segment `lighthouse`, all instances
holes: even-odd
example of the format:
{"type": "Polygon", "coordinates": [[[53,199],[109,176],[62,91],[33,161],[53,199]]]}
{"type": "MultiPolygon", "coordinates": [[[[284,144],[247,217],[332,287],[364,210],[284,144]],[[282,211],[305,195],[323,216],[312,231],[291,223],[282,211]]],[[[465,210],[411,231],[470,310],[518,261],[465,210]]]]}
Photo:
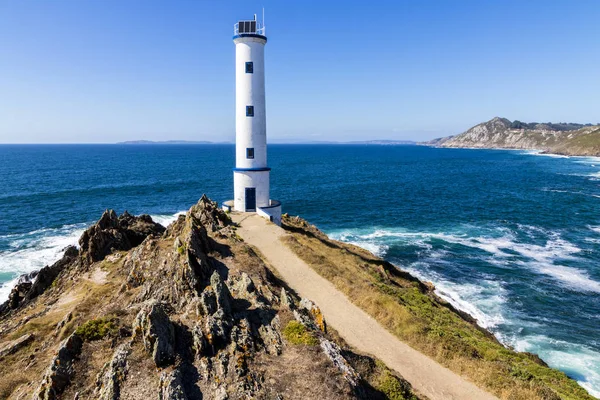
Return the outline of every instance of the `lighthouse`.
{"type": "Polygon", "coordinates": [[[233,170],[234,192],[234,201],[224,202],[224,208],[229,211],[246,212],[254,212],[268,219],[277,225],[281,225],[281,202],[270,199],[270,169],[267,162],[266,111],[265,94],[265,74],[264,51],[267,40],[263,16],[263,23],[258,22],[255,15],[253,20],[240,21],[234,25],[235,60],[236,92],[235,112],[236,118],[236,164],[233,170]]]}

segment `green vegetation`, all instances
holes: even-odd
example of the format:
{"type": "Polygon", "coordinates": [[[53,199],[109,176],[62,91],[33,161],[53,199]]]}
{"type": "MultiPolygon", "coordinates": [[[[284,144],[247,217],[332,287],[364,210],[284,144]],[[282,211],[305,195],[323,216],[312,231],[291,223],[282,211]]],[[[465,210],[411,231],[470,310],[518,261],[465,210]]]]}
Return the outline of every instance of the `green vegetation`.
{"type": "Polygon", "coordinates": [[[298,321],[292,320],[286,326],[283,331],[283,335],[287,341],[295,345],[309,345],[313,346],[319,343],[316,337],[302,324],[298,321]]]}
{"type": "Polygon", "coordinates": [[[417,397],[413,395],[409,387],[402,381],[388,371],[382,373],[377,384],[376,389],[384,394],[388,399],[393,400],[417,400],[417,397]]]}
{"type": "Polygon", "coordinates": [[[517,352],[503,346],[492,335],[462,317],[447,304],[441,300],[423,284],[363,249],[331,240],[315,228],[300,220],[284,217],[284,227],[293,234],[284,238],[284,242],[318,273],[330,281],[354,303],[374,318],[398,338],[481,387],[503,399],[515,399],[574,400],[593,399],[584,389],[562,372],[548,367],[535,355],[517,352]]]}
{"type": "Polygon", "coordinates": [[[96,319],[90,320],[81,325],[76,329],[75,333],[80,336],[86,341],[98,340],[102,339],[108,335],[112,335],[116,333],[117,327],[113,319],[103,318],[96,319]]]}

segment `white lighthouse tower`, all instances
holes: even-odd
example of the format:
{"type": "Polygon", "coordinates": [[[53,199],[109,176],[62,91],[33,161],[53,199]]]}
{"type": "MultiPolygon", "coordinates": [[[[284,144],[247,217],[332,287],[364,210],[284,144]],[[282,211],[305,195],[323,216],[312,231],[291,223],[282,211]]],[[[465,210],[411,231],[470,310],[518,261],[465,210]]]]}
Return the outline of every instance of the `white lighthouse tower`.
{"type": "Polygon", "coordinates": [[[235,70],[236,76],[236,165],[234,169],[234,200],[225,203],[224,208],[241,212],[255,212],[277,224],[281,225],[281,202],[270,199],[270,169],[267,163],[265,85],[264,50],[267,40],[264,23],[260,24],[255,15],[253,20],[240,21],[234,25],[234,34],[233,38],[236,50],[235,70]]]}

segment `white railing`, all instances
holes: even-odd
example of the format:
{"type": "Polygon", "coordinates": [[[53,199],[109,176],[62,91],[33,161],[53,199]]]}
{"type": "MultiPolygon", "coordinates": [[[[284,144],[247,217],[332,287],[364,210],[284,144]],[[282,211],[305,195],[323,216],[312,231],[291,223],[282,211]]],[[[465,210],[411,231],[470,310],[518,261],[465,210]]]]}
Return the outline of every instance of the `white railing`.
{"type": "Polygon", "coordinates": [[[257,21],[253,20],[248,20],[250,21],[241,21],[235,24],[234,25],[234,35],[238,35],[240,34],[239,24],[242,23],[250,23],[252,22],[256,24],[256,28],[255,32],[248,31],[244,29],[241,30],[244,32],[240,32],[243,34],[245,33],[263,35],[261,36],[266,36],[266,27],[262,24],[257,21]]]}

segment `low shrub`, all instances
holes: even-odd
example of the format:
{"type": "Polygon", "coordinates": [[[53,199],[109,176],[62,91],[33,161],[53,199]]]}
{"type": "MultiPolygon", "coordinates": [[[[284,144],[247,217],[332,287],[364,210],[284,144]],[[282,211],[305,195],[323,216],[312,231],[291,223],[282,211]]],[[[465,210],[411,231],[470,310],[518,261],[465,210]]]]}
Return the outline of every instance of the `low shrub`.
{"type": "Polygon", "coordinates": [[[108,335],[111,335],[115,333],[117,329],[117,325],[115,323],[112,319],[104,318],[90,320],[81,325],[76,329],[75,333],[80,336],[85,340],[88,341],[98,340],[102,339],[108,335]]]}
{"type": "Polygon", "coordinates": [[[283,331],[283,334],[286,340],[291,343],[297,345],[311,345],[313,346],[319,343],[317,339],[304,325],[297,321],[293,320],[286,325],[283,331]]]}

